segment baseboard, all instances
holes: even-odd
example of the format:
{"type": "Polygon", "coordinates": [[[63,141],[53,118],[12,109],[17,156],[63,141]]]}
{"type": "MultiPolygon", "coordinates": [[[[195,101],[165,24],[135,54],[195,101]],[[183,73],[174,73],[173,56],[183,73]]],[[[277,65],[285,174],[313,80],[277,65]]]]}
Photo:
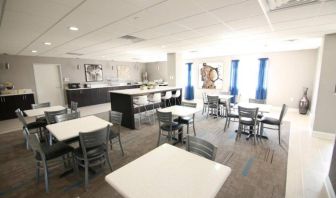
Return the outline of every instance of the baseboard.
{"type": "Polygon", "coordinates": [[[330,180],[329,176],[327,176],[325,181],[324,183],[328,196],[328,198],[336,198],[335,192],[331,183],[330,180]]]}
{"type": "Polygon", "coordinates": [[[324,132],[318,131],[313,131],[312,134],[313,137],[315,137],[326,140],[334,141],[335,139],[335,134],[331,133],[324,132]]]}

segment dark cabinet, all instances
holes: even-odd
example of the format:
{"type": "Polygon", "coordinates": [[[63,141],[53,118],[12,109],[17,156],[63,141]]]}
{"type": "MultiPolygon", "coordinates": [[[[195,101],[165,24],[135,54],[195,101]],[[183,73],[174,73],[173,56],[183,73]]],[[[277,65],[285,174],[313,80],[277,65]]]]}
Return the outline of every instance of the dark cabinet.
{"type": "Polygon", "coordinates": [[[33,94],[19,94],[21,95],[4,96],[0,96],[0,120],[4,120],[9,119],[16,118],[15,110],[19,108],[23,111],[26,110],[31,109],[31,105],[35,103],[33,94]]]}
{"type": "Polygon", "coordinates": [[[111,102],[110,97],[109,91],[114,90],[116,90],[137,88],[141,87],[138,85],[131,85],[133,86],[128,86],[108,87],[97,88],[77,89],[70,89],[66,90],[67,101],[68,105],[70,105],[72,100],[73,101],[78,102],[78,107],[80,107],[99,104],[111,102]]]}

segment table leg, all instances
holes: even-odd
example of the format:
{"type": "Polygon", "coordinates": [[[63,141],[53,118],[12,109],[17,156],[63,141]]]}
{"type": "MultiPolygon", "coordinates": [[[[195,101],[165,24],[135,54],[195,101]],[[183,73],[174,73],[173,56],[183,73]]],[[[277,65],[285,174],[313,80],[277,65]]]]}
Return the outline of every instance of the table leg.
{"type": "Polygon", "coordinates": [[[49,144],[52,145],[52,135],[49,131],[49,144]]]}

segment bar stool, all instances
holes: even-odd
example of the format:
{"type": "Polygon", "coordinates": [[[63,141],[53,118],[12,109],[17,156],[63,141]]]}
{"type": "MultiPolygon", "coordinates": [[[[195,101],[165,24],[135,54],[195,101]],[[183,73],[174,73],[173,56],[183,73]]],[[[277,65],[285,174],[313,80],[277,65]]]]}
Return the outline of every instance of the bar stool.
{"type": "Polygon", "coordinates": [[[169,106],[171,106],[170,100],[172,97],[172,92],[170,91],[168,91],[164,94],[166,95],[162,97],[162,99],[164,103],[164,107],[166,107],[166,102],[168,101],[169,106]]]}
{"type": "Polygon", "coordinates": [[[156,118],[155,113],[156,115],[156,109],[160,108],[161,104],[161,93],[154,93],[153,96],[152,94],[150,98],[149,96],[149,103],[153,105],[153,109],[149,111],[153,114],[153,120],[155,125],[156,118]]]}
{"type": "Polygon", "coordinates": [[[147,109],[146,107],[149,103],[147,95],[142,95],[144,96],[138,96],[138,98],[134,100],[133,99],[133,104],[134,108],[138,108],[138,113],[139,117],[137,118],[139,121],[139,128],[141,128],[142,114],[143,113],[148,117],[149,122],[151,122],[150,118],[151,117],[147,116],[147,109]],[[141,112],[141,108],[144,108],[145,110],[144,112],[141,112]]]}
{"type": "Polygon", "coordinates": [[[179,96],[180,98],[181,94],[180,90],[178,90],[175,92],[176,93],[172,95],[173,100],[174,98],[175,104],[176,105],[177,105],[177,101],[176,103],[177,100],[180,105],[179,96]]]}

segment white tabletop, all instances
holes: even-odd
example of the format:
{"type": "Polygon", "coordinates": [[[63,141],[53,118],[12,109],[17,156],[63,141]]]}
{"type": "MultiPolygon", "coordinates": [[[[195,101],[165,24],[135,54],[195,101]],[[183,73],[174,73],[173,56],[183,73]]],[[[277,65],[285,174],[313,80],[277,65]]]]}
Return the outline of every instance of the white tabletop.
{"type": "Polygon", "coordinates": [[[182,89],[179,87],[161,86],[159,87],[154,89],[142,90],[139,88],[132,89],[114,90],[108,92],[115,93],[129,95],[143,95],[153,93],[159,92],[172,91],[179,89],[182,89]]]}
{"type": "Polygon", "coordinates": [[[271,112],[272,106],[272,105],[265,104],[249,103],[240,103],[236,105],[235,108],[239,108],[237,107],[240,106],[248,108],[259,108],[259,112],[261,112],[266,113],[271,112]]]}
{"type": "Polygon", "coordinates": [[[46,107],[34,109],[26,110],[23,112],[29,117],[42,116],[46,115],[43,113],[46,111],[57,111],[65,109],[65,107],[61,106],[49,106],[51,107],[46,107]]]}
{"type": "Polygon", "coordinates": [[[218,99],[228,100],[234,97],[233,95],[219,94],[207,94],[210,96],[217,96],[220,98],[218,99]]]}
{"type": "Polygon", "coordinates": [[[82,117],[77,119],[71,120],[66,121],[49,125],[45,126],[50,132],[53,136],[57,138],[57,140],[61,141],[76,137],[79,135],[79,132],[86,132],[94,130],[100,129],[107,126],[108,124],[113,125],[111,123],[104,120],[95,116],[89,116],[85,117],[82,117]]]}
{"type": "Polygon", "coordinates": [[[104,179],[123,196],[129,198],[187,198],[214,198],[231,172],[231,168],[191,153],[168,144],[164,144],[159,147],[151,151],[130,163],[109,174],[104,179]]]}
{"type": "Polygon", "coordinates": [[[160,109],[157,111],[164,112],[172,112],[172,115],[184,117],[184,116],[188,116],[192,115],[196,113],[201,110],[198,108],[189,107],[185,106],[176,105],[172,106],[160,109]]]}

